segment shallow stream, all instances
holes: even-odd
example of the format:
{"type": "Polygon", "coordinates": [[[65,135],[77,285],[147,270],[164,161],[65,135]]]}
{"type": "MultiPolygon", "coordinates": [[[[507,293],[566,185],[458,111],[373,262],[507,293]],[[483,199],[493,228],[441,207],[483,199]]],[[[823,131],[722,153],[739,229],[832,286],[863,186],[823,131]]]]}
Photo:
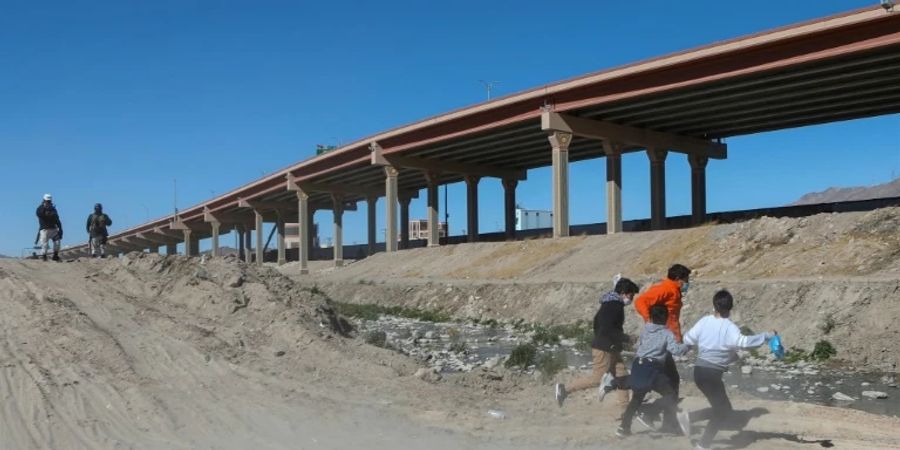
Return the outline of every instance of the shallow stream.
{"type": "MultiPolygon", "coordinates": [[[[811,364],[790,365],[757,359],[743,365],[752,365],[751,373],[745,374],[737,363],[725,377],[726,385],[758,397],[773,400],[786,400],[850,408],[883,415],[900,416],[900,393],[893,374],[852,372],[811,364]],[[862,396],[862,391],[881,391],[889,396],[885,399],[873,399],[862,396]],[[852,401],[840,401],[833,398],[836,392],[856,399],[852,401]]],[[[516,346],[530,342],[530,335],[509,325],[496,327],[467,323],[433,323],[382,315],[377,321],[360,321],[359,326],[362,333],[385,331],[388,344],[403,352],[427,361],[429,365],[444,373],[467,371],[508,356],[516,346]],[[453,351],[464,347],[465,351],[453,351]]],[[[538,352],[564,352],[570,369],[591,370],[591,351],[580,349],[576,343],[563,341],[562,345],[538,346],[538,352]]],[[[679,363],[683,383],[692,380],[690,359],[679,363]]]]}

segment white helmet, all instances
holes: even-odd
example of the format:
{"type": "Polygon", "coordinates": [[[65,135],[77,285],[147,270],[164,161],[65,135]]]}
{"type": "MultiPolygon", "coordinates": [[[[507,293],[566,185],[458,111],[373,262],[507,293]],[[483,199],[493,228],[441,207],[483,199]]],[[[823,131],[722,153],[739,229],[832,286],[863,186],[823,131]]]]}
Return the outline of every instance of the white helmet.
{"type": "Polygon", "coordinates": [[[51,194],[47,193],[43,195],[43,200],[46,201],[52,201],[52,197],[51,194]]]}

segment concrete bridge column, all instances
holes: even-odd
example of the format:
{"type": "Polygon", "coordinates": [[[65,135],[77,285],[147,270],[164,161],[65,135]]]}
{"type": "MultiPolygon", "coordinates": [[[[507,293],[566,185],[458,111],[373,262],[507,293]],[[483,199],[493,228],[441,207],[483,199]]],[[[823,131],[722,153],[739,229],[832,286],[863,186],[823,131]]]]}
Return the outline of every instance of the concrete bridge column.
{"type": "Polygon", "coordinates": [[[303,191],[296,191],[298,202],[298,225],[299,249],[300,274],[308,274],[308,258],[310,246],[309,236],[310,232],[310,225],[308,203],[309,195],[303,191]]]}
{"type": "Polygon", "coordinates": [[[706,168],[708,161],[708,157],[692,154],[687,157],[691,167],[692,208],[692,222],[695,226],[706,222],[706,168]]]}
{"type": "Polygon", "coordinates": [[[557,132],[550,133],[549,139],[552,147],[552,174],[553,208],[553,234],[554,238],[565,237],[569,236],[568,179],[568,169],[569,163],[568,154],[568,150],[572,140],[572,134],[564,132],[557,132]]]}
{"type": "Polygon", "coordinates": [[[515,208],[516,210],[516,189],[518,181],[514,179],[503,179],[502,182],[504,190],[504,206],[505,228],[506,239],[511,240],[515,239],[516,225],[515,208]]]}
{"type": "Polygon", "coordinates": [[[211,256],[215,257],[219,256],[219,246],[220,226],[220,222],[210,222],[212,231],[211,238],[211,256]]]}
{"type": "Polygon", "coordinates": [[[399,200],[400,204],[400,249],[409,249],[409,209],[412,198],[409,196],[401,196],[399,200]]]}
{"type": "Polygon", "coordinates": [[[264,246],[265,244],[264,239],[264,219],[261,211],[254,209],[255,220],[256,242],[255,255],[256,253],[256,265],[261,266],[264,260],[264,246]]]}
{"type": "Polygon", "coordinates": [[[665,179],[665,162],[668,151],[656,148],[647,148],[647,153],[650,161],[651,203],[651,229],[656,230],[664,229],[666,225],[665,179]]]}
{"type": "Polygon", "coordinates": [[[282,211],[278,210],[276,213],[276,222],[277,244],[277,265],[283,265],[286,263],[286,254],[285,231],[285,219],[282,211]]]}
{"type": "Polygon", "coordinates": [[[236,225],[235,229],[237,233],[237,244],[238,260],[245,260],[244,248],[244,244],[245,240],[244,235],[245,231],[243,225],[236,225]]]}
{"type": "Polygon", "coordinates": [[[333,249],[334,267],[343,267],[343,245],[342,241],[343,233],[342,227],[343,223],[342,221],[344,209],[343,200],[343,196],[336,194],[332,194],[333,210],[333,220],[334,224],[333,235],[333,249]]]}
{"type": "Polygon", "coordinates": [[[377,240],[376,223],[376,211],[375,209],[377,200],[377,196],[373,195],[369,195],[366,197],[367,205],[367,228],[368,246],[367,250],[369,256],[373,255],[376,251],[377,240]]]}
{"type": "Polygon", "coordinates": [[[166,244],[166,254],[169,255],[173,255],[177,254],[177,244],[173,243],[168,243],[170,244],[166,244]]]}
{"type": "Polygon", "coordinates": [[[606,168],[607,184],[606,188],[607,206],[607,234],[613,234],[623,231],[623,225],[621,195],[622,176],[621,155],[622,157],[621,145],[604,140],[603,144],[606,158],[606,168]]]}
{"type": "Polygon", "coordinates": [[[199,237],[195,236],[192,236],[189,242],[190,242],[190,256],[199,256],[200,252],[199,251],[199,237]]]}
{"type": "Polygon", "coordinates": [[[192,250],[191,240],[192,230],[185,229],[182,230],[184,242],[184,256],[197,256],[192,254],[192,250]]]}
{"type": "Polygon", "coordinates": [[[252,247],[252,235],[253,225],[249,224],[245,226],[243,248],[244,246],[244,253],[245,263],[249,264],[252,263],[253,256],[252,247]]]}
{"type": "Polygon", "coordinates": [[[318,236],[318,230],[315,223],[315,214],[317,210],[316,206],[308,205],[307,225],[308,227],[307,242],[310,253],[316,248],[316,244],[318,236]]]}
{"type": "Polygon", "coordinates": [[[468,242],[477,242],[479,232],[478,215],[478,186],[480,179],[478,176],[466,175],[465,180],[467,188],[467,238],[468,242]]]}
{"type": "Polygon", "coordinates": [[[439,217],[438,190],[438,175],[434,172],[426,172],[425,176],[427,184],[427,207],[428,229],[428,247],[435,247],[440,245],[440,239],[439,232],[440,228],[439,217]]]}
{"type": "Polygon", "coordinates": [[[386,205],[386,230],[385,243],[387,252],[393,252],[397,250],[397,214],[398,192],[398,178],[399,172],[394,166],[385,166],[384,168],[386,177],[385,181],[386,205]]]}

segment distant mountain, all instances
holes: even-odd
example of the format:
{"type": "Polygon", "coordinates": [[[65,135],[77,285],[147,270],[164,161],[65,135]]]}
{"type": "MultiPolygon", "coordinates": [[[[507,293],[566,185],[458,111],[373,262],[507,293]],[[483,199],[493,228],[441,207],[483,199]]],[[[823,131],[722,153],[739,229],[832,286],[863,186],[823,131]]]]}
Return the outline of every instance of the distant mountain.
{"type": "Polygon", "coordinates": [[[869,187],[829,188],[824,191],[806,194],[791,205],[797,205],[862,200],[900,196],[900,177],[890,182],[869,187]]]}

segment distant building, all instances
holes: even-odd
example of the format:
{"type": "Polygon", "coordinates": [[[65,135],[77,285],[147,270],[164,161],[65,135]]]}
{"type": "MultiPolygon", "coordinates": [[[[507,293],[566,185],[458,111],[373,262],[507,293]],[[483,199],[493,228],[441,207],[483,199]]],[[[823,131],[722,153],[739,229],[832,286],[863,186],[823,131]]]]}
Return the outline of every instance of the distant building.
{"type": "MultiPolygon", "coordinates": [[[[286,248],[300,248],[299,227],[297,223],[285,223],[285,244],[286,248]]],[[[313,248],[319,247],[318,224],[314,223],[312,228],[313,242],[313,248]]]]}
{"type": "MultiPolygon", "coordinates": [[[[429,230],[427,219],[414,219],[409,221],[409,240],[428,239],[429,230]]],[[[447,236],[447,222],[439,222],[439,228],[438,232],[440,239],[447,236]]]]}
{"type": "Polygon", "coordinates": [[[515,212],[516,216],[515,229],[520,231],[523,230],[547,228],[551,228],[553,221],[553,215],[551,211],[547,210],[532,210],[521,208],[517,208],[515,212]]]}
{"type": "Polygon", "coordinates": [[[316,155],[319,155],[330,152],[330,151],[335,150],[336,147],[332,145],[323,145],[320,144],[316,145],[316,155]]]}

